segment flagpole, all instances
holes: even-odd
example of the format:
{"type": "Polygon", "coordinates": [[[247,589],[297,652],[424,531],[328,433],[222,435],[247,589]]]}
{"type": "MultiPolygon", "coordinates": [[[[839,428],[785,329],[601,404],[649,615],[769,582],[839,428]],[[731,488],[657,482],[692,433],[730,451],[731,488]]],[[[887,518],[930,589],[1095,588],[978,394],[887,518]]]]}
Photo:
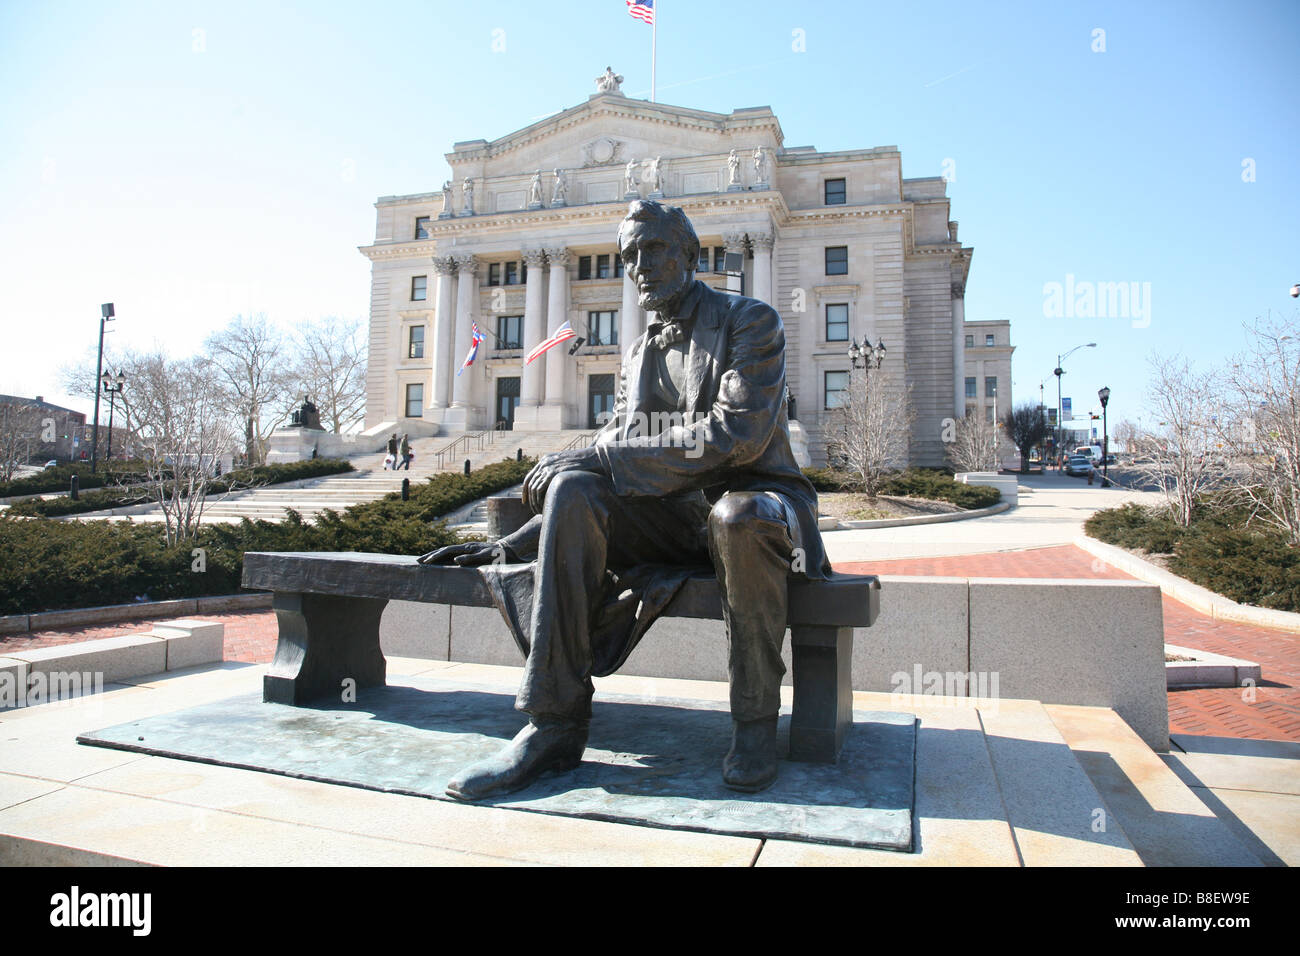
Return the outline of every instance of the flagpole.
{"type": "Polygon", "coordinates": [[[659,9],[657,3],[654,8],[652,27],[652,76],[650,102],[655,102],[656,82],[657,31],[657,25],[659,17],[659,9]]]}

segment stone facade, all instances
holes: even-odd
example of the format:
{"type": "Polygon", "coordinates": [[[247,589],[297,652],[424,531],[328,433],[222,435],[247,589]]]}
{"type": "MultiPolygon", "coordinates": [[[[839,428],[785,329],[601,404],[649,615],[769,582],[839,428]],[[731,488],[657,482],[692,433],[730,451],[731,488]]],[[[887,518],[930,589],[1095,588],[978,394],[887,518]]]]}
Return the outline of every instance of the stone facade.
{"type": "Polygon", "coordinates": [[[1000,422],[1013,407],[1011,372],[1014,347],[1010,342],[1010,320],[964,321],[964,362],[963,399],[965,406],[991,421],[1000,422]]]}
{"type": "Polygon", "coordinates": [[[656,198],[685,208],[705,248],[697,277],[716,287],[740,290],[776,306],[786,326],[787,376],[814,462],[822,460],[827,388],[851,367],[846,352],[852,340],[885,340],[888,366],[905,375],[917,411],[910,456],[918,464],[942,464],[942,421],[965,410],[964,290],[973,250],[958,243],[943,178],[903,179],[900,153],[893,147],[830,152],[785,145],[779,121],[768,107],[712,113],[604,93],[500,139],[458,142],[447,156],[454,176],[439,192],[380,198],[374,243],[360,249],[372,262],[367,429],[391,423],[413,434],[483,429],[506,417],[515,429],[589,429],[594,415],[611,403],[623,346],[644,332],[646,318],[617,260],[615,234],[630,198],[656,198]],[[568,341],[524,368],[523,355],[567,321],[586,341],[573,356],[568,341]],[[476,321],[486,337],[474,364],[458,376],[476,321]]]}

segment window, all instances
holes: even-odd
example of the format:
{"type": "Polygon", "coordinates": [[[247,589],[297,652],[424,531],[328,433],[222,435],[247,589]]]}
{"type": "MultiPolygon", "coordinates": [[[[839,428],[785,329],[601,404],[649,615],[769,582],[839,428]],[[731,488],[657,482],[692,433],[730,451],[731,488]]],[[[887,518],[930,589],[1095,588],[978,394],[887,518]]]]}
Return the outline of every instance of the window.
{"type": "Polygon", "coordinates": [[[499,263],[490,263],[488,269],[487,286],[499,286],[501,283],[501,267],[499,263]]]}
{"type": "Polygon", "coordinates": [[[849,382],[849,373],[845,371],[826,371],[824,375],[824,408],[828,410],[838,407],[842,404],[847,394],[849,382]]]}
{"type": "Polygon", "coordinates": [[[505,262],[504,285],[513,285],[519,283],[518,261],[505,262]]]}
{"type": "Polygon", "coordinates": [[[701,273],[714,272],[722,272],[724,267],[725,247],[712,247],[712,269],[711,266],[710,247],[701,246],[696,271],[701,273]]]}
{"type": "Polygon", "coordinates": [[[515,349],[522,349],[523,345],[523,316],[517,315],[503,315],[497,317],[497,348],[502,350],[515,349]]]}
{"type": "Polygon", "coordinates": [[[986,422],[993,425],[994,419],[994,406],[986,406],[985,411],[986,422]]]}
{"type": "Polygon", "coordinates": [[[701,246],[696,271],[702,273],[710,272],[710,256],[708,248],[701,246]]]}
{"type": "Polygon", "coordinates": [[[409,330],[408,359],[424,358],[425,325],[413,325],[409,330]]]}
{"type": "Polygon", "coordinates": [[[714,266],[713,271],[716,273],[721,273],[725,271],[725,247],[714,247],[714,266]]]}
{"type": "Polygon", "coordinates": [[[848,275],[848,251],[846,246],[838,247],[826,247],[825,252],[825,275],[848,275]]]}
{"type": "Polygon", "coordinates": [[[993,334],[986,334],[984,343],[986,347],[990,347],[994,346],[995,342],[993,334]]]}
{"type": "Polygon", "coordinates": [[[411,287],[411,301],[422,301],[426,300],[427,294],[427,276],[413,276],[411,287]]]}
{"type": "Polygon", "coordinates": [[[589,315],[587,342],[590,346],[613,345],[618,345],[617,328],[618,311],[591,311],[589,315]]]}
{"type": "Polygon", "coordinates": [[[501,350],[518,349],[523,349],[523,316],[517,315],[497,316],[497,348],[501,350]]]}
{"type": "Polygon", "coordinates": [[[985,398],[996,398],[997,388],[997,378],[995,377],[985,377],[985,398]]]}
{"type": "Polygon", "coordinates": [[[580,256],[578,262],[578,280],[584,280],[592,278],[592,256],[580,256]]]}
{"type": "Polygon", "coordinates": [[[412,418],[422,418],[423,406],[423,383],[406,384],[406,402],[405,417],[412,418]]]}
{"type": "Polygon", "coordinates": [[[826,341],[849,341],[849,313],[847,304],[827,304],[826,309],[826,331],[825,335],[826,341]]]}
{"type": "Polygon", "coordinates": [[[596,278],[601,279],[605,279],[610,278],[611,274],[610,269],[610,256],[606,254],[595,256],[596,260],[596,278]]]}
{"type": "Polygon", "coordinates": [[[977,381],[975,377],[965,377],[965,397],[968,398],[977,398],[977,381]]]}
{"type": "Polygon", "coordinates": [[[622,257],[617,254],[613,254],[614,271],[614,275],[616,278],[620,278],[624,276],[624,263],[622,257]]]}
{"type": "Polygon", "coordinates": [[[826,205],[841,204],[846,204],[846,181],[843,177],[836,179],[826,179],[824,187],[824,201],[826,205]]]}
{"type": "Polygon", "coordinates": [[[424,239],[429,237],[428,229],[430,221],[430,217],[424,216],[422,217],[417,217],[415,221],[415,239],[424,239]]]}
{"type": "Polygon", "coordinates": [[[969,348],[970,347],[974,347],[974,335],[965,335],[965,346],[969,348]]]}

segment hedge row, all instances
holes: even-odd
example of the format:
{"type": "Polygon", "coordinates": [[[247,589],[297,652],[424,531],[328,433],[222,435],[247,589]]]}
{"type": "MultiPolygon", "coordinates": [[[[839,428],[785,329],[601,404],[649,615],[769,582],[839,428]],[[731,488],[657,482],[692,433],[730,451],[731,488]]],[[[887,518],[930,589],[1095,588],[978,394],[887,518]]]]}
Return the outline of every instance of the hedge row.
{"type": "MultiPolygon", "coordinates": [[[[83,494],[75,501],[69,496],[61,496],[49,499],[30,499],[14,503],[10,509],[14,514],[32,517],[54,517],[98,511],[144,503],[152,499],[149,493],[138,481],[117,487],[107,488],[83,494]]],[[[223,494],[234,489],[276,484],[353,471],[351,463],[342,459],[316,459],[304,461],[260,466],[236,470],[209,482],[208,492],[210,496],[223,494]]]]}
{"type": "Polygon", "coordinates": [[[107,463],[102,464],[96,472],[92,475],[89,463],[62,464],[24,477],[0,483],[0,497],[54,493],[68,491],[73,473],[79,475],[79,484],[82,489],[98,488],[127,476],[141,474],[144,470],[144,463],[134,462],[112,461],[111,472],[107,463]]]}
{"type": "MultiPolygon", "coordinates": [[[[883,494],[947,501],[965,509],[977,509],[991,506],[1001,501],[1001,494],[996,488],[955,482],[951,472],[943,469],[912,468],[888,480],[883,488],[883,494]]],[[[850,473],[832,468],[804,468],[803,472],[819,492],[860,492],[862,488],[860,481],[850,473]]]]}
{"type": "Polygon", "coordinates": [[[201,528],[196,542],[168,550],[156,525],[113,521],[52,522],[0,516],[0,614],[31,613],[46,610],[233,593],[239,589],[245,551],[360,551],[394,554],[418,554],[460,540],[439,518],[469,502],[519,483],[533,462],[527,459],[490,465],[467,476],[457,473],[440,475],[413,490],[409,501],[403,502],[396,493],[377,501],[354,505],[341,512],[326,511],[309,525],[293,510],[283,522],[245,521],[238,524],[210,523],[201,528]],[[202,548],[201,563],[193,548],[202,548]]]}
{"type": "Polygon", "coordinates": [[[1300,551],[1274,530],[1251,523],[1246,509],[1219,496],[1208,496],[1198,505],[1192,523],[1185,528],[1173,521],[1166,509],[1129,504],[1095,513],[1084,523],[1085,532],[1091,537],[1126,549],[1169,555],[1168,566],[1172,572],[1237,602],[1286,611],[1300,611],[1300,551]]]}

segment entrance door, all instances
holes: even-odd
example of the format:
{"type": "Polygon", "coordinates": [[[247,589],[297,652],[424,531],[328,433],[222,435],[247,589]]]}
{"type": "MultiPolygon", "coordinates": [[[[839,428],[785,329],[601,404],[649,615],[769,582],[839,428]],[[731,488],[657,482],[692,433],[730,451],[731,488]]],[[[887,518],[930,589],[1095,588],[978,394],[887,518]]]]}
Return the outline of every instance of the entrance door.
{"type": "Polygon", "coordinates": [[[506,430],[512,430],[516,409],[520,401],[521,390],[519,377],[501,377],[496,379],[497,387],[496,421],[500,427],[506,430]]]}
{"type": "Polygon", "coordinates": [[[611,374],[596,374],[588,376],[589,413],[588,428],[595,429],[600,427],[612,415],[615,399],[615,376],[611,374]]]}

